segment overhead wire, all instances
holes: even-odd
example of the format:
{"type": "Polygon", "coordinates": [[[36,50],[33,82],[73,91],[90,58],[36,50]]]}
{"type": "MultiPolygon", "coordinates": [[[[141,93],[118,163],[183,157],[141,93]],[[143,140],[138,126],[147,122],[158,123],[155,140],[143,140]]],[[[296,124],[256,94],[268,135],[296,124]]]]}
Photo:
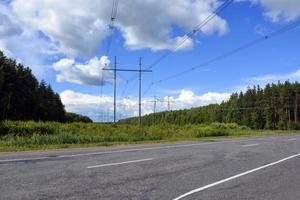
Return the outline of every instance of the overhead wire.
{"type": "MultiPolygon", "coordinates": [[[[300,21],[296,21],[296,22],[291,23],[277,30],[258,38],[240,46],[239,47],[220,55],[215,57],[200,64],[190,68],[177,73],[166,77],[152,83],[151,82],[152,87],[154,84],[158,84],[178,77],[205,66],[228,57],[241,51],[245,49],[247,49],[259,43],[267,40],[281,34],[299,27],[300,23],[300,21]]],[[[145,94],[147,93],[146,91],[145,94]]]]}
{"type": "MultiPolygon", "coordinates": [[[[226,0],[225,2],[218,7],[209,15],[200,23],[194,27],[191,31],[185,34],[181,42],[172,48],[171,51],[169,51],[165,53],[157,59],[148,67],[145,69],[151,69],[155,67],[157,65],[164,59],[173,53],[181,47],[186,41],[192,37],[197,33],[206,25],[219,14],[231,4],[234,0],[226,0]]],[[[127,80],[130,81],[131,81],[137,77],[135,74],[134,76],[127,80]]],[[[150,90],[153,84],[151,83],[147,88],[147,90],[150,90]]]]}
{"type": "MultiPolygon", "coordinates": [[[[111,44],[113,39],[114,31],[114,23],[116,19],[117,15],[119,0],[113,0],[112,8],[111,11],[109,27],[108,27],[110,31],[110,37],[108,39],[105,54],[106,57],[109,57],[109,53],[111,48],[111,44]]],[[[100,87],[100,93],[101,99],[103,96],[103,87],[104,83],[103,76],[104,71],[102,70],[101,76],[100,87]]],[[[106,62],[104,68],[107,67],[107,63],[106,62]]],[[[102,120],[103,122],[103,119],[102,120]]]]}
{"type": "Polygon", "coordinates": [[[111,33],[110,37],[108,39],[106,51],[105,55],[108,56],[109,56],[109,53],[111,48],[111,44],[113,40],[114,31],[115,27],[114,25],[117,15],[119,0],[113,0],[113,3],[111,13],[109,27],[109,29],[111,33]]]}
{"type": "Polygon", "coordinates": [[[189,39],[197,33],[206,25],[212,20],[225,9],[234,1],[232,0],[226,0],[222,5],[218,7],[199,24],[194,27],[193,30],[184,35],[184,38],[179,44],[172,48],[172,50],[165,53],[151,64],[148,68],[148,69],[152,69],[153,68],[164,59],[173,53],[179,48],[189,39]]]}

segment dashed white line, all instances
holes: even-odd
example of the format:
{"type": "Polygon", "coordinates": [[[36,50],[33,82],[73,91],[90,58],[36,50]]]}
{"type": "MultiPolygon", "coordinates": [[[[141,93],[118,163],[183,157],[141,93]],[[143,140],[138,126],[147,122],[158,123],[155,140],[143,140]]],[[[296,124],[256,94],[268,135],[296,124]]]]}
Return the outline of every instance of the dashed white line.
{"type": "Polygon", "coordinates": [[[241,147],[247,147],[258,146],[260,144],[256,143],[254,144],[241,145],[243,146],[241,147]]]}
{"type": "Polygon", "coordinates": [[[300,156],[300,153],[293,155],[282,159],[272,163],[264,165],[260,167],[244,172],[230,177],[213,183],[207,185],[193,190],[182,195],[173,199],[174,200],[179,200],[191,195],[195,193],[197,193],[207,189],[218,185],[238,178],[249,174],[255,172],[272,166],[283,162],[294,158],[300,156]]]}
{"type": "Polygon", "coordinates": [[[24,158],[8,159],[0,160],[0,163],[5,162],[11,162],[28,161],[41,160],[48,159],[67,158],[77,157],[82,156],[86,156],[99,155],[116,153],[133,152],[139,151],[154,150],[166,149],[173,148],[179,148],[197,146],[209,144],[219,144],[224,143],[235,142],[237,141],[231,140],[230,141],[210,142],[196,143],[192,144],[172,145],[163,146],[153,147],[137,148],[129,149],[117,150],[109,151],[95,152],[87,153],[73,154],[59,155],[54,157],[48,156],[39,157],[33,158],[24,158]]]}
{"type": "Polygon", "coordinates": [[[246,140],[231,140],[216,142],[208,142],[189,144],[176,145],[172,145],[153,147],[138,148],[128,149],[118,150],[108,151],[96,152],[86,153],[72,154],[60,155],[52,157],[51,156],[47,156],[32,158],[22,158],[10,159],[6,159],[0,160],[0,163],[7,162],[14,162],[31,161],[48,159],[67,158],[77,157],[82,156],[86,156],[99,155],[116,153],[131,152],[139,151],[156,150],[174,148],[179,148],[196,146],[214,144],[218,144],[234,142],[238,142],[242,141],[245,142],[250,140],[248,139],[244,139],[246,140]]]}
{"type": "Polygon", "coordinates": [[[120,165],[125,164],[134,163],[148,161],[153,160],[153,158],[148,158],[146,159],[134,160],[122,162],[117,163],[101,164],[102,165],[89,166],[87,167],[88,169],[95,168],[103,167],[112,166],[120,165]]]}
{"type": "Polygon", "coordinates": [[[289,141],[296,141],[298,139],[294,138],[290,138],[290,139],[287,140],[289,141]]]}

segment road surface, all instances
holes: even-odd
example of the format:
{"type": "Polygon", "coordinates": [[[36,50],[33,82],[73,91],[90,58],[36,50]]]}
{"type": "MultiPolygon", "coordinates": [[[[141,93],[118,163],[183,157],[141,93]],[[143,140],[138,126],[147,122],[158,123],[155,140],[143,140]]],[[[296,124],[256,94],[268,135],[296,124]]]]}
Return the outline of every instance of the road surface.
{"type": "Polygon", "coordinates": [[[117,147],[52,151],[39,152],[5,153],[0,153],[0,199],[6,200],[65,199],[69,200],[98,199],[139,199],[176,200],[180,199],[215,200],[232,200],[237,199],[248,200],[295,200],[300,199],[300,135],[287,135],[281,136],[216,140],[207,142],[190,142],[144,145],[125,147],[117,147]]]}

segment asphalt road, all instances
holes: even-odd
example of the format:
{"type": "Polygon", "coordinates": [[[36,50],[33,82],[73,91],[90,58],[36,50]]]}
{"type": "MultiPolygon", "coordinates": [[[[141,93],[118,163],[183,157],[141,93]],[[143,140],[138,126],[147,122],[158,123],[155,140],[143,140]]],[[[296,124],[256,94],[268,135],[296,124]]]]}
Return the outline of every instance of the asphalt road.
{"type": "Polygon", "coordinates": [[[0,199],[6,200],[15,199],[25,200],[46,199],[70,199],[74,200],[93,199],[142,199],[175,200],[179,199],[220,200],[232,200],[237,199],[248,200],[300,200],[300,135],[287,135],[282,136],[220,140],[207,142],[194,142],[174,143],[124,147],[97,148],[89,149],[37,152],[7,153],[0,153],[0,199]]]}

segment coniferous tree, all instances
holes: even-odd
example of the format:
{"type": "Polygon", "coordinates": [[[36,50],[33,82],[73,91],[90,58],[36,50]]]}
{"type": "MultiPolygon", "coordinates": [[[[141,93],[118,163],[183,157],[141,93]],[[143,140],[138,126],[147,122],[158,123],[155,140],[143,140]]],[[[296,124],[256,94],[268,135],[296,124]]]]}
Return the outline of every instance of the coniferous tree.
{"type": "Polygon", "coordinates": [[[61,101],[59,95],[53,91],[50,85],[47,85],[43,80],[40,84],[34,76],[29,68],[19,64],[14,60],[6,58],[4,54],[0,50],[0,120],[30,120],[53,121],[58,121],[62,122],[65,121],[65,113],[64,106],[61,101]]]}
{"type": "MultiPolygon", "coordinates": [[[[155,113],[155,123],[153,120],[153,114],[147,115],[143,117],[143,124],[150,125],[159,123],[184,124],[196,124],[218,122],[235,123],[247,126],[254,129],[299,129],[300,127],[299,121],[300,115],[300,98],[299,94],[300,90],[300,86],[299,82],[291,83],[287,81],[283,83],[278,82],[277,84],[267,84],[263,89],[259,85],[252,88],[248,88],[245,92],[236,93],[232,94],[229,100],[221,103],[204,106],[197,108],[186,109],[177,111],[155,113]]],[[[128,118],[130,119],[121,120],[120,123],[135,123],[137,118],[128,118]]]]}

